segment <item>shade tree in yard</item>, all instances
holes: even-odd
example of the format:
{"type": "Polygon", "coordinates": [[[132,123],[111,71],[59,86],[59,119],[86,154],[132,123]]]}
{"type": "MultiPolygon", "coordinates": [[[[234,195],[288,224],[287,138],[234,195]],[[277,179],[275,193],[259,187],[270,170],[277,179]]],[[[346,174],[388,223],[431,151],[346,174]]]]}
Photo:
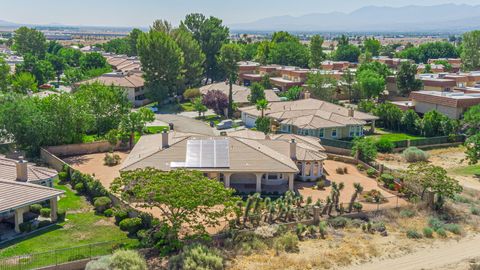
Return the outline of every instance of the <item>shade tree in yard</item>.
{"type": "Polygon", "coordinates": [[[223,69],[225,74],[226,79],[229,85],[229,89],[228,100],[229,100],[228,107],[228,117],[231,117],[233,113],[233,85],[237,79],[238,75],[238,63],[241,59],[242,55],[240,46],[237,44],[231,43],[229,44],[224,44],[221,49],[218,57],[218,61],[220,65],[223,69]]]}
{"type": "Polygon", "coordinates": [[[220,115],[224,115],[225,113],[225,109],[228,108],[228,96],[221,91],[219,90],[210,90],[203,96],[202,103],[208,108],[213,110],[216,114],[220,115]]]}
{"type": "Polygon", "coordinates": [[[130,135],[130,139],[129,144],[130,148],[133,148],[134,140],[135,136],[135,132],[141,133],[145,127],[147,123],[151,122],[155,120],[155,116],[153,112],[148,108],[143,107],[137,111],[133,111],[124,116],[121,120],[119,125],[119,129],[124,132],[130,135]]]}

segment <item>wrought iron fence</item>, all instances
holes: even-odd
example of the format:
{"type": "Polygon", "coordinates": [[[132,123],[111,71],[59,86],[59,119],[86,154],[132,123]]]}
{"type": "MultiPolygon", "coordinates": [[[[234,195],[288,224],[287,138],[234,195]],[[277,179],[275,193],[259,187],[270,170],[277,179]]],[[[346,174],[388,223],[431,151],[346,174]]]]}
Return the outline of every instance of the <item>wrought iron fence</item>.
{"type": "Polygon", "coordinates": [[[100,242],[102,243],[97,243],[62,249],[54,250],[46,252],[29,254],[6,258],[0,258],[0,270],[20,270],[33,269],[42,267],[58,265],[70,262],[95,258],[100,256],[112,254],[115,249],[121,247],[121,243],[117,242],[100,242]]]}

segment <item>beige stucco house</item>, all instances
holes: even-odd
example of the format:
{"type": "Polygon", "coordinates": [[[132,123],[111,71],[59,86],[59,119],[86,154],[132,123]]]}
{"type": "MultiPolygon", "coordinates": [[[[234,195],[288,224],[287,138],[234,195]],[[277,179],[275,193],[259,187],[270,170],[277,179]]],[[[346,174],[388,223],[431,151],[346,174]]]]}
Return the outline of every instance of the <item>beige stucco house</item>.
{"type": "Polygon", "coordinates": [[[294,179],[306,181],[319,179],[323,174],[323,161],[327,157],[318,139],[294,135],[275,135],[271,137],[267,137],[262,133],[251,131],[230,134],[226,136],[208,136],[196,134],[173,132],[142,136],[122,165],[121,171],[128,171],[143,168],[150,167],[165,171],[180,169],[200,170],[208,177],[223,182],[225,186],[234,188],[241,192],[276,192],[281,193],[287,190],[294,190],[294,179]]]}

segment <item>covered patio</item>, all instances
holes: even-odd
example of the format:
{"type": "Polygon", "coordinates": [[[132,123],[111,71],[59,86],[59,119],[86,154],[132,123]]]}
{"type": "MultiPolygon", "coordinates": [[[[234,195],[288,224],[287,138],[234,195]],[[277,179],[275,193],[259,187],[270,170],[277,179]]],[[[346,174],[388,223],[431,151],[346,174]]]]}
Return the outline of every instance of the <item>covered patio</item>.
{"type": "Polygon", "coordinates": [[[17,234],[21,233],[20,225],[25,222],[29,222],[36,219],[38,216],[30,212],[30,205],[48,202],[50,210],[50,222],[57,222],[57,215],[58,207],[57,202],[60,195],[62,195],[64,191],[38,185],[14,181],[0,180],[0,242],[16,236],[17,234]]]}

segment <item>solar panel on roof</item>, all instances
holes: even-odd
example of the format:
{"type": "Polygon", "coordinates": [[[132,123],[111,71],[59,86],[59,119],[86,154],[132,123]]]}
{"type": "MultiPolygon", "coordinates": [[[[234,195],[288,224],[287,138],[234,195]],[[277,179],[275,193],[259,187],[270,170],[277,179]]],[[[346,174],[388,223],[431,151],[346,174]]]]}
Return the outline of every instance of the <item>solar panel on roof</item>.
{"type": "Polygon", "coordinates": [[[225,139],[220,140],[187,140],[187,146],[185,167],[190,168],[229,168],[229,141],[225,139]]]}

